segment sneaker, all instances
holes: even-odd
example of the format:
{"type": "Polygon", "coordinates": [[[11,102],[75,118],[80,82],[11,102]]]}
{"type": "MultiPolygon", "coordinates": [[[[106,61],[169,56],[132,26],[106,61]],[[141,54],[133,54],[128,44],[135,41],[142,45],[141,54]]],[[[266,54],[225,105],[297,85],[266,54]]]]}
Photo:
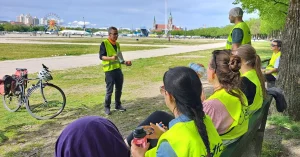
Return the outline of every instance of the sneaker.
{"type": "Polygon", "coordinates": [[[124,108],[123,108],[120,104],[119,106],[115,107],[116,111],[117,110],[122,112],[127,110],[124,108]]]}
{"type": "Polygon", "coordinates": [[[110,115],[111,111],[110,113],[110,108],[105,108],[105,113],[106,115],[110,115]]]}

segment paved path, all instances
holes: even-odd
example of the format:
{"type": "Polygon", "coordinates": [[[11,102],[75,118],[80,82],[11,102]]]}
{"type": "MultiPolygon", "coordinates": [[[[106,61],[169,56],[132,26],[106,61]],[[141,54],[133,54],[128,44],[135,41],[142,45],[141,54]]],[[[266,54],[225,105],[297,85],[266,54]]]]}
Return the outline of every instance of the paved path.
{"type": "MultiPolygon", "coordinates": [[[[100,45],[100,41],[102,40],[99,40],[99,43],[78,43],[62,42],[58,42],[52,41],[50,42],[39,40],[27,38],[23,39],[17,38],[18,39],[8,38],[0,38],[0,43],[4,43],[25,44],[53,44],[70,45],[100,45]]],[[[165,45],[143,44],[120,44],[123,46],[129,46],[148,47],[173,47],[177,45],[165,45]]],[[[47,40],[51,40],[51,37],[50,39],[47,40]]]]}
{"type": "MultiPolygon", "coordinates": [[[[38,72],[41,68],[42,63],[49,67],[50,70],[60,70],[72,68],[90,66],[95,65],[99,65],[101,62],[98,54],[87,54],[89,55],[73,56],[66,56],[52,57],[42,58],[28,59],[20,60],[0,61],[0,77],[6,74],[11,74],[15,72],[15,68],[28,68],[29,73],[33,73],[38,72]]],[[[141,58],[147,58],[161,56],[176,54],[195,51],[202,50],[217,48],[223,47],[226,43],[216,43],[212,44],[208,44],[192,46],[174,46],[166,48],[160,49],[147,50],[135,51],[128,51],[123,53],[124,58],[127,60],[133,60],[141,58]]]]}

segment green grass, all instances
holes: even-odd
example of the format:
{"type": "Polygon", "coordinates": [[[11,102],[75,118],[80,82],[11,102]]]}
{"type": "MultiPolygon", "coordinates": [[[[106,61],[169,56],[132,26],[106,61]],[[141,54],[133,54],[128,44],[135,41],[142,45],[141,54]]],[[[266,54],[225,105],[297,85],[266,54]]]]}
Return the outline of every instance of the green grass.
{"type": "MultiPolygon", "coordinates": [[[[74,56],[88,54],[95,54],[99,53],[99,46],[93,45],[77,45],[63,44],[59,45],[45,44],[46,45],[38,44],[0,44],[0,61],[7,60],[15,60],[19,59],[38,58],[44,57],[63,56],[74,56]]],[[[162,47],[153,47],[133,46],[122,46],[122,51],[130,51],[143,50],[147,50],[160,48],[162,47]]]]}
{"type": "Polygon", "coordinates": [[[261,156],[264,157],[275,157],[280,156],[281,153],[282,155],[283,146],[277,143],[274,143],[263,141],[262,152],[261,156]]]}
{"type": "Polygon", "coordinates": [[[262,157],[286,156],[293,156],[289,150],[291,146],[293,147],[297,147],[300,137],[300,123],[292,121],[288,116],[286,116],[276,113],[268,117],[266,132],[264,138],[262,150],[262,157]]]}
{"type": "MultiPolygon", "coordinates": [[[[171,39],[170,43],[168,40],[169,39],[161,38],[163,39],[155,38],[138,38],[140,40],[136,41],[137,38],[136,37],[133,38],[119,38],[118,41],[119,42],[122,44],[140,44],[159,45],[195,45],[206,44],[211,43],[224,42],[224,40],[218,40],[200,39],[171,39]]],[[[61,38],[51,39],[47,38],[45,39],[34,39],[34,41],[40,41],[57,42],[61,42],[80,43],[101,43],[102,40],[106,38],[61,38]]]]}
{"type": "Polygon", "coordinates": [[[277,115],[273,115],[268,118],[268,124],[275,125],[278,127],[277,133],[280,135],[282,135],[286,140],[291,139],[300,139],[300,124],[299,122],[295,122],[291,120],[288,116],[277,115]]]}
{"type": "MultiPolygon", "coordinates": [[[[67,99],[67,104],[63,113],[56,118],[51,120],[37,120],[31,117],[24,108],[15,113],[11,113],[0,107],[0,156],[5,156],[26,153],[31,149],[33,150],[38,149],[38,153],[44,156],[53,156],[54,144],[62,129],[68,124],[78,118],[87,115],[97,115],[109,118],[114,122],[124,137],[130,133],[139,123],[154,111],[159,110],[169,111],[164,104],[164,100],[159,91],[159,87],[162,83],[163,74],[171,67],[180,66],[186,66],[191,62],[201,63],[207,67],[208,62],[210,59],[212,50],[207,50],[167,56],[150,58],[134,60],[132,67],[127,67],[123,66],[122,70],[124,74],[125,79],[122,97],[122,103],[128,109],[125,113],[114,112],[109,117],[105,116],[103,109],[103,105],[105,90],[104,74],[100,66],[96,66],[77,68],[61,71],[52,71],[54,79],[52,82],[62,88],[66,95],[67,99]],[[39,145],[34,145],[36,143],[39,145]]],[[[263,44],[259,43],[260,48],[257,52],[263,55],[272,54],[266,50],[266,43],[263,44]]],[[[31,73],[30,78],[36,75],[31,73]]],[[[114,107],[113,102],[111,107],[114,107]]],[[[29,85],[33,83],[32,81],[29,85]]]]}

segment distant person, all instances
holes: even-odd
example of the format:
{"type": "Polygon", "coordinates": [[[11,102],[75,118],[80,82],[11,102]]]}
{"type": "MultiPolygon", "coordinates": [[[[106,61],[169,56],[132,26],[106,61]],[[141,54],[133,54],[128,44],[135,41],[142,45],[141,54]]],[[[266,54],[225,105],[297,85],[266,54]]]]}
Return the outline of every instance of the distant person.
{"type": "Polygon", "coordinates": [[[110,115],[110,110],[111,98],[113,91],[114,85],[115,87],[115,109],[119,111],[126,111],[126,110],[121,104],[121,98],[123,85],[124,77],[123,79],[123,74],[121,68],[121,64],[124,64],[128,66],[132,66],[130,61],[125,62],[125,61],[120,62],[120,61],[117,56],[118,53],[121,53],[120,45],[117,41],[118,37],[118,31],[116,27],[109,27],[108,32],[109,34],[108,39],[103,40],[103,41],[100,46],[99,58],[102,60],[103,70],[105,73],[106,90],[105,103],[105,114],[110,115]]]}
{"type": "Polygon", "coordinates": [[[240,78],[241,58],[235,55],[231,55],[231,50],[216,50],[212,52],[212,57],[208,65],[207,72],[207,78],[209,83],[213,85],[214,91],[212,95],[207,99],[203,103],[203,109],[206,114],[210,116],[223,142],[223,145],[226,146],[236,141],[243,135],[248,131],[248,123],[249,119],[248,112],[248,104],[247,99],[243,92],[241,91],[240,86],[241,79],[240,78]]]}
{"type": "Polygon", "coordinates": [[[266,69],[263,69],[262,71],[264,75],[267,82],[274,82],[277,78],[278,74],[279,60],[280,62],[281,51],[282,41],[276,39],[272,41],[271,45],[271,49],[273,52],[271,59],[266,69]]]}
{"type": "Polygon", "coordinates": [[[61,134],[57,140],[55,147],[55,156],[58,157],[130,157],[130,152],[123,140],[122,137],[117,128],[112,122],[104,118],[96,116],[88,116],[79,119],[75,121],[70,124],[63,130],[61,134]]]}
{"type": "Polygon", "coordinates": [[[243,92],[246,96],[248,101],[249,107],[249,115],[253,113],[262,107],[264,97],[266,96],[265,81],[264,76],[261,71],[261,62],[260,57],[256,54],[256,50],[250,45],[246,44],[241,46],[237,49],[236,54],[237,56],[241,57],[241,88],[243,92]]]}
{"type": "MultiPolygon", "coordinates": [[[[202,84],[196,72],[187,67],[175,67],[165,72],[163,79],[163,86],[161,86],[160,91],[164,97],[166,105],[173,114],[175,118],[169,122],[169,130],[167,131],[158,124],[152,124],[149,126],[144,126],[144,128],[153,130],[152,134],[148,135],[148,138],[153,139],[158,139],[157,146],[149,150],[148,151],[149,144],[144,148],[139,147],[133,142],[131,142],[131,151],[133,157],[145,157],[143,156],[152,157],[156,156],[159,157],[185,157],[189,156],[194,157],[219,157],[223,149],[222,141],[215,128],[209,116],[205,115],[200,97],[202,92],[202,84]]],[[[164,117],[168,118],[165,112],[156,112],[163,115],[157,115],[151,118],[156,119],[164,117]]]]}
{"type": "Polygon", "coordinates": [[[234,23],[235,25],[231,32],[230,33],[227,40],[226,49],[232,50],[235,51],[240,45],[247,44],[251,44],[251,33],[249,28],[247,24],[243,21],[242,16],[243,18],[243,10],[239,7],[234,7],[236,8],[232,8],[229,13],[229,17],[230,23],[234,23]]]}

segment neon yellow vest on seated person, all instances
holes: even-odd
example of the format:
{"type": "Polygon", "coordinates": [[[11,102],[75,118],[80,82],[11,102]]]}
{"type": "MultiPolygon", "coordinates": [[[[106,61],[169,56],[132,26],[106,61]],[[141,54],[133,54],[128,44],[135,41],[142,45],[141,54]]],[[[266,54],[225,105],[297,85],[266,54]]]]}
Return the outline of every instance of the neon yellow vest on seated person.
{"type": "MultiPolygon", "coordinates": [[[[281,56],[281,52],[280,51],[276,53],[273,52],[271,59],[268,66],[265,68],[269,70],[274,69],[275,63],[277,59],[281,56]]],[[[278,75],[277,71],[276,73],[272,73],[272,75],[276,77],[278,75]]]]}
{"type": "Polygon", "coordinates": [[[242,45],[247,44],[251,44],[251,34],[250,30],[248,26],[245,22],[241,22],[237,24],[236,24],[234,28],[231,31],[228,37],[226,45],[226,49],[232,49],[232,33],[235,28],[239,28],[242,29],[243,33],[243,38],[241,44],[242,45]]]}
{"type": "MultiPolygon", "coordinates": [[[[102,60],[103,70],[105,72],[111,71],[116,69],[120,69],[121,67],[121,65],[118,59],[116,60],[111,61],[106,61],[102,60]]],[[[109,57],[116,56],[121,50],[120,51],[120,46],[118,42],[116,42],[117,50],[117,52],[109,41],[108,39],[107,39],[103,41],[106,49],[107,55],[109,57]]]]}
{"type": "MultiPolygon", "coordinates": [[[[169,130],[162,134],[158,141],[157,146],[146,152],[145,157],[155,157],[158,148],[162,142],[162,141],[167,140],[170,145],[178,157],[206,157],[207,153],[205,145],[202,139],[194,122],[195,121],[189,121],[187,122],[179,122],[177,123],[173,126],[169,130]]],[[[213,157],[219,157],[221,154],[223,150],[223,146],[222,141],[215,128],[209,116],[205,116],[204,121],[206,128],[210,145],[210,147],[211,153],[213,157]]]]}
{"type": "Polygon", "coordinates": [[[236,97],[231,95],[224,90],[226,89],[221,89],[213,93],[207,100],[217,99],[218,100],[225,106],[230,115],[233,119],[234,120],[230,127],[227,129],[226,133],[221,135],[221,139],[224,140],[232,140],[236,139],[240,137],[248,131],[248,124],[249,120],[248,109],[248,104],[246,96],[242,93],[242,96],[244,103],[247,106],[242,105],[241,101],[236,97]]]}
{"type": "Polygon", "coordinates": [[[249,108],[249,114],[251,114],[253,113],[262,107],[263,101],[263,94],[261,84],[258,77],[256,72],[255,69],[253,69],[246,72],[247,73],[242,74],[242,77],[244,77],[248,78],[251,82],[255,84],[256,88],[256,91],[253,102],[252,104],[248,104],[249,108]]]}

